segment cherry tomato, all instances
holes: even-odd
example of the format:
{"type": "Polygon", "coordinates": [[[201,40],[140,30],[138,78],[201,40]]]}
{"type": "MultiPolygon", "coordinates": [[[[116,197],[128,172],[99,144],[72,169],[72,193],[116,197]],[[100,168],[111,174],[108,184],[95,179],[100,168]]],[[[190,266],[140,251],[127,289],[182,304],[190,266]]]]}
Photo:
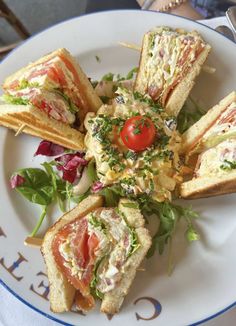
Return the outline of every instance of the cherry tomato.
{"type": "Polygon", "coordinates": [[[156,133],[156,129],[154,124],[149,118],[139,115],[140,116],[136,116],[132,117],[126,121],[120,133],[121,138],[126,147],[134,151],[142,151],[149,147],[153,144],[155,137],[156,133]]]}

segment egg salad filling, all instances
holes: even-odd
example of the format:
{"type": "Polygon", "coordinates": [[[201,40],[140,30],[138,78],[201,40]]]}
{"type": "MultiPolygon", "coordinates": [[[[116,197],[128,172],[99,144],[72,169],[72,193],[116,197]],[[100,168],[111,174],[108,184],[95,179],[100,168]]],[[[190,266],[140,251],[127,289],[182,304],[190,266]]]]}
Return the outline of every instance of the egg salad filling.
{"type": "Polygon", "coordinates": [[[103,294],[115,288],[116,284],[120,281],[124,272],[124,265],[129,257],[140,247],[135,230],[128,225],[124,214],[117,209],[111,208],[100,208],[85,216],[82,220],[79,219],[64,227],[57,237],[61,238],[63,233],[63,241],[54,240],[58,247],[60,257],[59,264],[63,264],[63,268],[68,270],[74,283],[76,279],[90,287],[98,297],[102,298],[103,294]],[[69,230],[67,235],[65,237],[65,230],[69,230]],[[77,252],[79,249],[80,253],[77,252]]]}
{"type": "MultiPolygon", "coordinates": [[[[138,196],[140,194],[148,194],[155,200],[161,202],[171,198],[171,193],[175,188],[177,180],[179,180],[178,169],[180,165],[178,152],[181,144],[181,138],[179,134],[176,130],[176,119],[167,115],[162,109],[159,104],[154,103],[149,96],[143,96],[137,92],[133,93],[123,88],[119,88],[117,92],[119,94],[111,105],[104,105],[98,110],[97,114],[93,113],[88,113],[85,120],[85,125],[87,132],[85,139],[85,144],[87,148],[86,159],[95,159],[98,177],[101,183],[105,186],[111,185],[115,183],[119,183],[123,189],[126,195],[138,196]],[[126,122],[130,117],[140,116],[151,120],[155,127],[156,131],[155,139],[151,146],[141,151],[129,150],[120,137],[120,133],[126,122]]],[[[139,133],[138,126],[134,133],[139,133]]]]}
{"type": "Polygon", "coordinates": [[[164,106],[171,92],[191,68],[193,64],[206,45],[206,44],[197,32],[188,33],[180,29],[174,30],[168,27],[159,27],[154,29],[147,34],[148,40],[148,57],[145,69],[145,77],[147,88],[147,93],[155,100],[159,99],[162,105],[164,106]]]}
{"type": "Polygon", "coordinates": [[[199,156],[198,162],[196,168],[196,174],[195,172],[196,177],[213,176],[223,176],[233,171],[231,170],[236,170],[236,139],[229,139],[219,144],[215,147],[211,148],[204,152],[199,156]]]}

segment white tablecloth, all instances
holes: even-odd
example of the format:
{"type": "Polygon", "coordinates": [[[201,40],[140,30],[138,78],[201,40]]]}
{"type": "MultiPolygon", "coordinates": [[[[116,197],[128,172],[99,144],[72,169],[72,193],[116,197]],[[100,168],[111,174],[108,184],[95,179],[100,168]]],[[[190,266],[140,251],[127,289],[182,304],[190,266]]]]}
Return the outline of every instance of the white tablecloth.
{"type": "MultiPolygon", "coordinates": [[[[43,316],[35,312],[28,307],[23,304],[4,288],[0,284],[0,325],[3,326],[56,326],[60,324],[50,320],[43,316]]],[[[223,326],[221,325],[230,326],[236,326],[236,308],[234,308],[222,315],[204,324],[204,326],[223,326]]],[[[201,22],[213,28],[220,25],[227,25],[226,17],[220,17],[209,20],[205,20],[201,22]]]]}

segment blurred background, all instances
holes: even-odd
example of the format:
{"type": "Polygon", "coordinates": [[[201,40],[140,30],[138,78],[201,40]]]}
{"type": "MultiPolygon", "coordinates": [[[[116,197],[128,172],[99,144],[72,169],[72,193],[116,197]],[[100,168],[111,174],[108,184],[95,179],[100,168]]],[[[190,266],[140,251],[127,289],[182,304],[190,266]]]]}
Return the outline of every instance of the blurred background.
{"type": "MultiPolygon", "coordinates": [[[[22,40],[46,28],[64,20],[84,14],[103,10],[120,9],[138,9],[140,8],[136,0],[54,0],[0,0],[0,58],[17,45],[22,40]]],[[[236,4],[236,0],[223,1],[219,0],[191,0],[192,4],[203,16],[208,18],[223,15],[229,6],[236,4]]]]}

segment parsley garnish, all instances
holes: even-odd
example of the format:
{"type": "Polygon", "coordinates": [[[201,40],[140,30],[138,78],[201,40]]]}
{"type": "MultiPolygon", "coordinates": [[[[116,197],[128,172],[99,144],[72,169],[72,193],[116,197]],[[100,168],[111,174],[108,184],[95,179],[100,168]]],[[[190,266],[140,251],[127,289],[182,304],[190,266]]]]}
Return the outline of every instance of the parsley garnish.
{"type": "Polygon", "coordinates": [[[134,99],[139,101],[140,102],[147,103],[151,110],[155,113],[160,113],[164,111],[164,110],[160,103],[156,102],[153,101],[150,97],[146,95],[143,95],[137,91],[133,93],[133,95],[134,99]]]}
{"type": "Polygon", "coordinates": [[[125,155],[126,160],[127,159],[136,160],[138,158],[138,154],[136,152],[129,150],[128,150],[125,155]]]}

